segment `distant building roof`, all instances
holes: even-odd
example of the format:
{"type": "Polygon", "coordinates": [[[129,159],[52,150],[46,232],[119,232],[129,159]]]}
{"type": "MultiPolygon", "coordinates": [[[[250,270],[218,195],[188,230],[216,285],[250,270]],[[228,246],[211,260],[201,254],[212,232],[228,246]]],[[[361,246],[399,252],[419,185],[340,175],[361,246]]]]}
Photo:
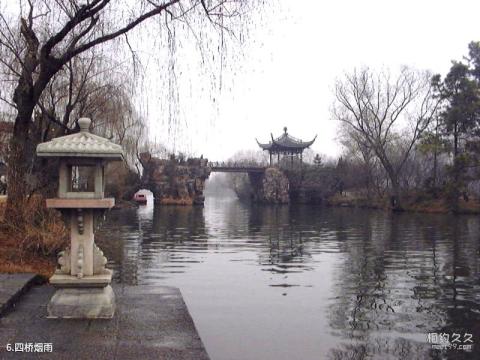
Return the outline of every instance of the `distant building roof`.
{"type": "Polygon", "coordinates": [[[87,118],[82,118],[77,121],[80,127],[80,132],[75,134],[59,137],[47,142],[42,143],[37,146],[37,155],[45,157],[84,157],[107,158],[114,160],[119,160],[123,159],[123,151],[121,146],[112,142],[105,138],[93,134],[89,132],[91,120],[87,118]]]}
{"type": "Polygon", "coordinates": [[[313,144],[317,136],[316,136],[310,141],[305,142],[294,137],[288,134],[286,126],[284,129],[284,133],[276,139],[273,138],[273,134],[271,134],[271,140],[268,144],[257,142],[258,144],[263,150],[267,150],[273,152],[298,152],[302,151],[307,148],[313,144]]]}

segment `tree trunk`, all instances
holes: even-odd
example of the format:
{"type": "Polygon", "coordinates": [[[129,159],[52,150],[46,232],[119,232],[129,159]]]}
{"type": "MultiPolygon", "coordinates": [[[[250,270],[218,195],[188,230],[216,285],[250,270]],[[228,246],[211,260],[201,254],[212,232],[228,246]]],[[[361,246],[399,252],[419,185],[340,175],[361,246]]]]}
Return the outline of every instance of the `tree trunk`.
{"type": "MultiPolygon", "coordinates": [[[[10,147],[8,159],[8,195],[5,216],[6,221],[21,228],[24,224],[24,206],[26,203],[26,197],[28,189],[28,175],[32,166],[35,155],[34,145],[30,136],[30,129],[32,121],[32,116],[34,109],[41,94],[51,79],[58,71],[62,65],[59,61],[50,58],[42,60],[41,69],[35,84],[33,81],[33,73],[37,67],[36,58],[33,60],[29,58],[29,61],[35,63],[24,67],[22,75],[14,92],[13,100],[17,106],[17,114],[14,127],[13,135],[10,142],[10,147]]],[[[34,43],[32,52],[36,54],[36,48],[34,43]]]]}
{"type": "Polygon", "coordinates": [[[379,156],[381,162],[387,174],[388,178],[387,180],[390,180],[391,185],[390,200],[390,204],[393,211],[399,211],[403,210],[401,203],[401,189],[399,179],[398,177],[399,169],[397,171],[388,160],[386,156],[379,156]]]}
{"type": "Polygon", "coordinates": [[[438,175],[437,177],[438,167],[438,145],[439,147],[438,141],[439,137],[438,136],[438,131],[439,123],[438,118],[437,116],[436,123],[435,132],[434,145],[434,149],[433,170],[433,185],[432,183],[433,191],[433,195],[435,199],[438,197],[437,190],[437,185],[438,179],[437,181],[438,175]]]}
{"type": "Polygon", "coordinates": [[[401,194],[400,185],[398,180],[396,177],[391,179],[391,183],[392,189],[390,199],[392,211],[402,211],[403,209],[401,201],[401,194]]]}
{"type": "Polygon", "coordinates": [[[32,99],[32,92],[30,87],[25,87],[22,90],[17,88],[16,95],[16,99],[18,111],[10,144],[9,154],[7,158],[8,166],[7,172],[8,188],[8,195],[5,214],[5,219],[7,223],[21,228],[24,223],[24,212],[26,201],[28,179],[27,178],[32,161],[31,157],[29,153],[31,142],[29,134],[31,119],[35,103],[32,99]]]}
{"type": "Polygon", "coordinates": [[[453,185],[450,189],[450,194],[448,195],[449,199],[449,207],[452,212],[457,213],[459,208],[459,200],[458,200],[460,193],[459,179],[460,179],[458,158],[459,154],[459,138],[458,123],[455,119],[454,128],[454,132],[453,134],[454,138],[453,171],[453,185]]]}
{"type": "Polygon", "coordinates": [[[19,226],[23,223],[24,217],[23,209],[25,205],[27,192],[27,177],[29,165],[28,146],[28,123],[25,124],[23,119],[19,120],[20,115],[18,115],[13,134],[10,143],[10,148],[8,158],[8,170],[7,174],[8,182],[8,195],[5,216],[5,220],[9,223],[19,226]]]}

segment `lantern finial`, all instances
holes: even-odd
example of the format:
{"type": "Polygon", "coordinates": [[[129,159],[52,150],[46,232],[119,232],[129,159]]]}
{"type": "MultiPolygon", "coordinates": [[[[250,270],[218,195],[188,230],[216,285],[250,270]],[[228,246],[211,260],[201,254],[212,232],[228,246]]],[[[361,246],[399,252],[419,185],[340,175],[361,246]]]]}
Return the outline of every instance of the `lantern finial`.
{"type": "Polygon", "coordinates": [[[88,118],[83,117],[85,118],[81,118],[78,120],[78,124],[80,128],[81,133],[82,132],[89,132],[89,129],[91,124],[91,120],[92,119],[88,118]]]}

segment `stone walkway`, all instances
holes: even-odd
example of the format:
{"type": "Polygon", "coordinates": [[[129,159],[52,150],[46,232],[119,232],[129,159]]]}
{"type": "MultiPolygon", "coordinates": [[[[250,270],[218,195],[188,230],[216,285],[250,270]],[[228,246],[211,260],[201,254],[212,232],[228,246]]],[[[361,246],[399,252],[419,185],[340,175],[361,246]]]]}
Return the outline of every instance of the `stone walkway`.
{"type": "Polygon", "coordinates": [[[46,319],[46,306],[55,289],[49,285],[33,286],[17,303],[14,310],[10,310],[0,320],[0,359],[134,359],[138,360],[149,359],[193,359],[198,360],[209,359],[179,290],[171,287],[127,286],[113,286],[116,296],[117,310],[113,320],[68,320],[46,319]],[[23,345],[17,345],[18,350],[23,347],[23,351],[7,351],[7,343],[15,349],[15,343],[23,345]],[[26,352],[25,349],[32,350],[37,352],[26,352]]]}
{"type": "MultiPolygon", "coordinates": [[[[26,274],[10,274],[0,273],[0,317],[11,307],[12,307],[16,300],[36,282],[37,276],[34,274],[24,273],[26,274]]],[[[0,344],[1,347],[4,344],[0,344]]]]}

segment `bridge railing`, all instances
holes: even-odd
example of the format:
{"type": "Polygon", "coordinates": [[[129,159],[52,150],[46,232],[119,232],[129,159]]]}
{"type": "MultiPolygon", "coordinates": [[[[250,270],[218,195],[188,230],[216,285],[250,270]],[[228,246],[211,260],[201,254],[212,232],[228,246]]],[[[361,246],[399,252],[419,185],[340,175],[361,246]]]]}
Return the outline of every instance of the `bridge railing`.
{"type": "Polygon", "coordinates": [[[256,168],[260,169],[264,168],[268,166],[266,163],[261,163],[244,161],[234,162],[226,161],[228,162],[209,162],[209,167],[214,168],[256,168]]]}

